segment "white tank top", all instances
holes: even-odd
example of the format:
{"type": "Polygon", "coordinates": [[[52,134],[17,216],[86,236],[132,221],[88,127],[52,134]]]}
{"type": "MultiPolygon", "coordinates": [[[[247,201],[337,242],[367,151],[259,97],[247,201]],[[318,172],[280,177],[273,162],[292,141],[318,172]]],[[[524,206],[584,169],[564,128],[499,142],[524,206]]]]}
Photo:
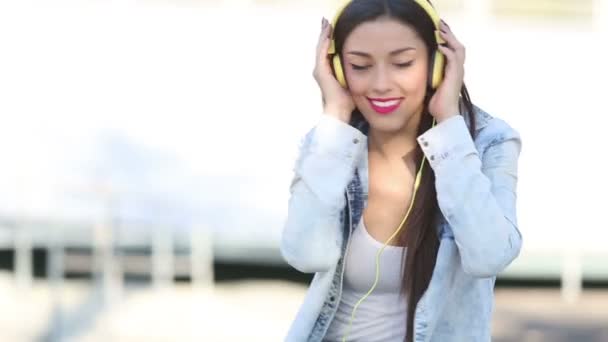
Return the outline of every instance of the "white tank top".
{"type": "MultiPolygon", "coordinates": [[[[406,329],[406,298],[400,294],[402,276],[401,257],[406,248],[388,245],[380,256],[380,273],[378,283],[373,291],[358,307],[346,341],[362,341],[366,342],[383,341],[393,341],[400,342],[404,340],[406,329]]],[[[376,271],[376,254],[382,248],[383,244],[372,237],[367,231],[362,219],[352,235],[348,253],[345,259],[345,269],[342,296],[335,316],[330,325],[323,341],[332,342],[341,342],[351,318],[352,311],[357,302],[367,293],[374,283],[376,271]]]]}

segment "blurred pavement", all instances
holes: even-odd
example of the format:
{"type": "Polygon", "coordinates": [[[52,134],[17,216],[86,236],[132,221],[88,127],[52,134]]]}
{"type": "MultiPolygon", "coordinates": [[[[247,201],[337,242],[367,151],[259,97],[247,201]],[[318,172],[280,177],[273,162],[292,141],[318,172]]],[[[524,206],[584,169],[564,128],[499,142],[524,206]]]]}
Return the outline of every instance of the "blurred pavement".
{"type": "MultiPolygon", "coordinates": [[[[218,283],[213,290],[194,290],[188,285],[178,285],[172,289],[156,290],[149,288],[126,291],[115,305],[94,314],[89,322],[80,315],[70,314],[81,310],[91,289],[86,283],[67,282],[61,297],[65,315],[73,322],[67,322],[65,326],[84,325],[73,329],[84,333],[72,335],[69,341],[269,341],[282,341],[305,293],[306,287],[300,284],[273,280],[269,281],[239,281],[218,283]]],[[[558,289],[507,289],[499,288],[496,292],[496,304],[493,342],[527,341],[536,342],[588,341],[593,342],[608,341],[608,290],[587,290],[575,306],[562,303],[558,289]]],[[[4,273],[0,278],[0,304],[3,309],[0,318],[0,341],[28,341],[39,340],[48,327],[52,305],[50,288],[42,282],[36,282],[27,294],[21,293],[13,286],[12,277],[4,273]]]]}

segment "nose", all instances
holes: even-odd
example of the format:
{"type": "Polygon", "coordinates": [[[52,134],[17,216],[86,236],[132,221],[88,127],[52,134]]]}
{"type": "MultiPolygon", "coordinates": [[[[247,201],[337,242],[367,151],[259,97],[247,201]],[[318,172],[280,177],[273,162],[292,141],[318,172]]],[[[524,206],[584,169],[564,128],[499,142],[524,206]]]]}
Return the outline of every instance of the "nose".
{"type": "Polygon", "coordinates": [[[383,95],[389,93],[391,90],[391,84],[390,77],[387,71],[384,66],[379,66],[376,70],[373,79],[372,88],[373,92],[379,95],[383,95]]]}

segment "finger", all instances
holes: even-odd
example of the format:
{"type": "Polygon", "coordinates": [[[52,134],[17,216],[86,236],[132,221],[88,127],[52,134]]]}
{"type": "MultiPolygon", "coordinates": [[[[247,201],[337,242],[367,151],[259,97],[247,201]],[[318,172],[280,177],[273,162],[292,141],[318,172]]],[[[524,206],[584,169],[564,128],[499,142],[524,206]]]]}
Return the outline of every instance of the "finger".
{"type": "Polygon", "coordinates": [[[446,67],[446,74],[448,69],[450,69],[455,66],[458,62],[455,51],[444,45],[439,45],[438,48],[439,49],[441,53],[443,53],[447,60],[446,67]]]}
{"type": "Polygon", "coordinates": [[[327,26],[325,18],[323,18],[322,23],[322,25],[320,33],[317,44],[316,53],[319,54],[320,52],[321,45],[327,36],[327,26]]]}
{"type": "Polygon", "coordinates": [[[331,26],[328,22],[324,30],[324,35],[320,39],[318,47],[317,58],[317,65],[322,68],[323,72],[328,72],[330,67],[329,61],[330,57],[329,58],[328,52],[331,42],[330,35],[331,37],[331,26]]]}
{"type": "Polygon", "coordinates": [[[459,90],[461,85],[464,77],[464,69],[463,64],[459,63],[457,59],[456,53],[452,50],[445,46],[440,45],[439,48],[440,52],[444,54],[446,58],[446,62],[444,78],[442,84],[452,84],[456,83],[460,84],[458,88],[459,90]]]}
{"type": "Polygon", "coordinates": [[[330,38],[331,36],[331,28],[329,24],[327,24],[327,25],[322,31],[322,33],[319,39],[317,47],[317,54],[318,60],[329,57],[328,56],[328,52],[331,40],[330,38]]]}
{"type": "Polygon", "coordinates": [[[463,46],[458,40],[455,36],[453,32],[447,24],[443,21],[441,21],[440,27],[440,31],[444,37],[448,40],[451,46],[456,49],[463,46]]]}
{"type": "Polygon", "coordinates": [[[329,57],[328,52],[331,41],[330,39],[326,37],[319,42],[319,45],[317,57],[317,62],[321,63],[320,62],[328,60],[329,57]]]}
{"type": "Polygon", "coordinates": [[[322,23],[321,30],[319,38],[319,43],[323,41],[327,38],[330,38],[331,36],[331,24],[326,20],[328,19],[323,18],[322,23]]]}
{"type": "Polygon", "coordinates": [[[459,78],[462,78],[464,75],[464,63],[459,60],[458,56],[455,51],[451,49],[446,46],[440,45],[439,49],[444,55],[447,61],[446,63],[445,70],[446,78],[450,73],[459,78]]]}
{"type": "Polygon", "coordinates": [[[460,56],[464,59],[465,55],[465,48],[463,44],[457,39],[453,32],[447,24],[442,19],[440,26],[440,34],[446,41],[451,48],[460,56]]]}
{"type": "Polygon", "coordinates": [[[461,63],[464,63],[465,57],[466,59],[465,51],[464,47],[454,40],[455,38],[448,33],[440,32],[441,37],[447,42],[444,44],[439,44],[447,48],[455,53],[461,63]]]}
{"type": "Polygon", "coordinates": [[[456,58],[455,51],[448,46],[447,46],[444,44],[440,44],[439,46],[438,44],[438,49],[445,55],[448,62],[451,62],[456,58]]]}

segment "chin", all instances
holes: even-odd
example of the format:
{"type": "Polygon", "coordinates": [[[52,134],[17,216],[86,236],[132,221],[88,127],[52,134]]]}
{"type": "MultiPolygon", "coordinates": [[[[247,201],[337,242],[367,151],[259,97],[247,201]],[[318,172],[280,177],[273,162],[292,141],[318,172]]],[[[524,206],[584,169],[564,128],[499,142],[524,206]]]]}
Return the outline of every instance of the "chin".
{"type": "Polygon", "coordinates": [[[408,124],[412,116],[406,113],[400,112],[402,113],[397,112],[391,113],[387,115],[382,115],[378,114],[371,109],[369,109],[365,112],[361,111],[364,117],[367,121],[372,129],[382,132],[389,133],[403,131],[408,124]]]}

